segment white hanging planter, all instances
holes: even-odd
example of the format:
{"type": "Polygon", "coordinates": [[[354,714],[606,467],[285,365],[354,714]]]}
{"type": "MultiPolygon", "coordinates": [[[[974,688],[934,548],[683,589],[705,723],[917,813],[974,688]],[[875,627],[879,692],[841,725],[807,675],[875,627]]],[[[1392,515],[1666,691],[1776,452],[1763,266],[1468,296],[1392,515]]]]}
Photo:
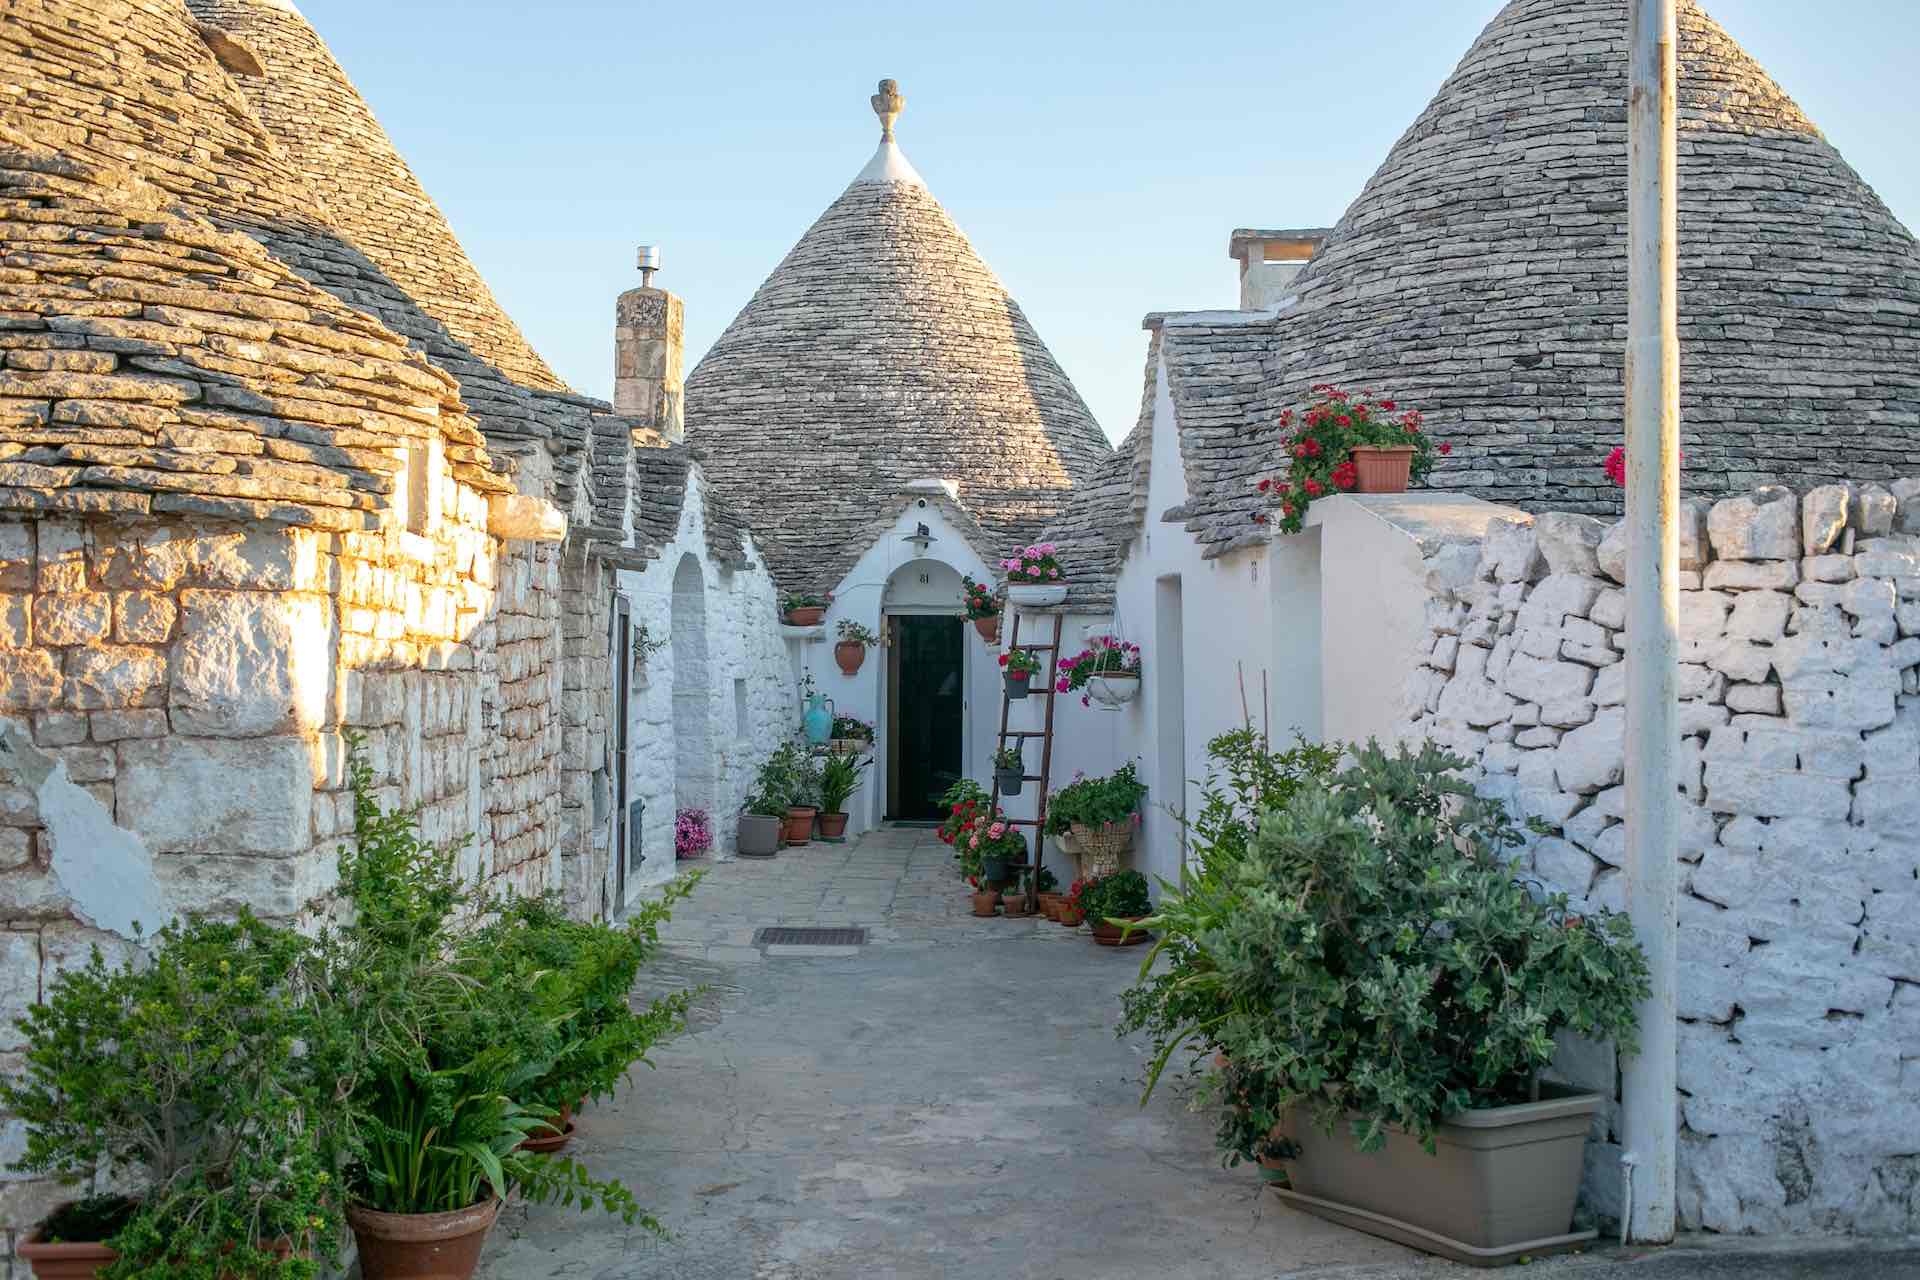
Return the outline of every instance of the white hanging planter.
{"type": "Polygon", "coordinates": [[[1050,607],[1063,603],[1067,596],[1067,587],[1063,584],[1051,585],[1012,583],[1007,586],[1007,597],[1011,604],[1028,607],[1050,607]]]}
{"type": "Polygon", "coordinates": [[[1134,700],[1139,693],[1141,681],[1137,673],[1108,673],[1089,677],[1087,683],[1087,694],[1092,703],[1108,709],[1116,709],[1134,700]]]}

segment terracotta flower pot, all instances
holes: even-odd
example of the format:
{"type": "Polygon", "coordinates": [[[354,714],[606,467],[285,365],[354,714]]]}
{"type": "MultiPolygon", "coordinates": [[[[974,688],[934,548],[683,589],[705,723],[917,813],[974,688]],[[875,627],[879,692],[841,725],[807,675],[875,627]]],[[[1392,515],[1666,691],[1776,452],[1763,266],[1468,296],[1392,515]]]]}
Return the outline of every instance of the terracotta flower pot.
{"type": "Polygon", "coordinates": [[[40,1280],[90,1280],[106,1267],[118,1259],[118,1252],[100,1243],[44,1243],[37,1230],[29,1239],[18,1246],[18,1256],[31,1265],[33,1276],[40,1280]]]}
{"type": "MultiPolygon", "coordinates": [[[[1090,928],[1096,944],[1107,946],[1126,946],[1143,944],[1150,940],[1150,936],[1146,931],[1136,930],[1126,933],[1124,939],[1121,927],[1109,924],[1103,920],[1093,923],[1090,928]]],[[[1146,918],[1146,916],[1127,918],[1136,920],[1146,918]]]]}
{"type": "Polygon", "coordinates": [[[1356,492],[1374,494],[1402,493],[1407,490],[1410,479],[1410,465],[1415,449],[1410,446],[1354,446],[1350,455],[1356,470],[1356,492]]]}
{"type": "Polygon", "coordinates": [[[539,1126],[528,1131],[526,1138],[519,1144],[521,1149],[543,1154],[551,1154],[563,1149],[573,1135],[575,1127],[572,1121],[573,1107],[569,1104],[562,1104],[553,1124],[539,1126]]]}
{"type": "Polygon", "coordinates": [[[475,1271],[486,1238],[500,1212],[500,1201],[490,1193],[481,1202],[457,1211],[422,1214],[392,1214],[349,1203],[346,1217],[356,1239],[363,1280],[468,1280],[475,1271]]]}
{"type": "Polygon", "coordinates": [[[811,806],[792,806],[788,810],[784,826],[784,838],[789,845],[804,846],[810,843],[813,824],[819,810],[811,806]]]}
{"type": "Polygon", "coordinates": [[[1000,615],[973,619],[973,626],[982,639],[989,645],[996,645],[999,639],[1000,625],[1000,615]]]}
{"type": "Polygon", "coordinates": [[[825,607],[809,607],[786,611],[785,618],[787,625],[808,627],[818,625],[822,622],[826,611],[825,607]]]}
{"type": "Polygon", "coordinates": [[[866,646],[858,641],[850,640],[843,640],[836,643],[834,650],[835,660],[842,672],[848,676],[855,675],[860,669],[864,661],[866,646]]]}
{"type": "Polygon", "coordinates": [[[1025,917],[1034,914],[1028,907],[1028,899],[1024,894],[1016,893],[1010,896],[1003,896],[1003,906],[1004,914],[1009,917],[1025,917]]]}
{"type": "Polygon", "coordinates": [[[1038,898],[1040,911],[1050,920],[1056,920],[1064,901],[1064,896],[1056,892],[1040,892],[1038,898]]]}
{"type": "Polygon", "coordinates": [[[843,838],[849,821],[849,815],[843,812],[837,813],[822,813],[818,816],[819,834],[826,838],[843,838]]]}
{"type": "Polygon", "coordinates": [[[1083,922],[1084,914],[1080,909],[1068,906],[1063,901],[1055,918],[1057,923],[1065,927],[1073,928],[1077,927],[1083,922]]]}
{"type": "Polygon", "coordinates": [[[993,917],[996,913],[997,893],[991,890],[982,890],[971,894],[972,908],[972,914],[978,917],[993,917]]]}

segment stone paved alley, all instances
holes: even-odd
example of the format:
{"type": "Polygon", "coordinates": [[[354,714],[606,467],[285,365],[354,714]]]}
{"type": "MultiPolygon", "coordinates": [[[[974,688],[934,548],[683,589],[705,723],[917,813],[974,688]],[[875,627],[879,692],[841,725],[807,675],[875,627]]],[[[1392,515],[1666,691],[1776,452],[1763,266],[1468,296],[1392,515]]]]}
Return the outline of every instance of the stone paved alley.
{"type": "MultiPolygon", "coordinates": [[[[671,925],[669,954],[643,974],[643,984],[709,983],[689,1033],[656,1052],[657,1071],[638,1070],[633,1090],[585,1112],[574,1150],[600,1172],[621,1176],[677,1234],[667,1245],[604,1216],[511,1205],[493,1235],[481,1273],[487,1280],[839,1280],[844,1277],[1064,1280],[1125,1275],[1182,1280],[1268,1280],[1304,1271],[1343,1277],[1477,1275],[1280,1207],[1245,1169],[1223,1171],[1214,1155],[1209,1122],[1164,1089],[1144,1111],[1137,1106],[1142,1048],[1112,1035],[1116,996],[1137,969],[1139,950],[1116,953],[1049,922],[973,919],[945,848],[929,830],[883,830],[845,847],[818,843],[765,862],[718,863],[671,925]],[[771,924],[857,924],[871,928],[871,942],[851,954],[767,955],[752,944],[756,929],[771,924]]],[[[1741,1277],[1830,1274],[1817,1258],[1777,1271],[1736,1261],[1741,1277]]],[[[1703,1261],[1677,1269],[1622,1265],[1634,1277],[1732,1274],[1703,1261]]],[[[1914,1275],[1896,1261],[1892,1269],[1852,1266],[1847,1275],[1914,1275]]]]}

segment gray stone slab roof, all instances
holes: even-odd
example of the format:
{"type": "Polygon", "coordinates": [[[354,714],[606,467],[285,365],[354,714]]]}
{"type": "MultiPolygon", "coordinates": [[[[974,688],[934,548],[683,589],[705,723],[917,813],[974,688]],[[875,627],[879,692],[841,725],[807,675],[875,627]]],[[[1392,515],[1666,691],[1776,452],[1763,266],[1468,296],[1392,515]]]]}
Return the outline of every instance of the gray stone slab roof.
{"type": "MultiPolygon", "coordinates": [[[[1374,389],[1425,412],[1431,433],[1453,444],[1430,484],[1532,509],[1616,512],[1620,496],[1600,471],[1605,454],[1621,441],[1625,308],[1626,0],[1514,0],[1493,20],[1361,192],[1297,282],[1298,302],[1268,322],[1258,390],[1179,391],[1194,341],[1170,336],[1167,348],[1194,493],[1189,515],[1212,553],[1264,537],[1250,519],[1262,505],[1253,485],[1277,463],[1273,420],[1320,381],[1374,389]]],[[[1690,492],[1720,495],[1764,482],[1883,478],[1912,473],[1920,462],[1920,258],[1913,238],[1763,70],[1691,0],[1680,4],[1680,255],[1684,484],[1690,492]]]]}
{"type": "Polygon", "coordinates": [[[889,179],[883,169],[864,173],[814,223],[695,368],[686,383],[686,437],[698,447],[715,489],[772,539],[767,557],[778,579],[789,588],[829,589],[853,566],[875,510],[913,480],[934,477],[956,480],[962,504],[1003,547],[1033,537],[1063,510],[1071,488],[1092,478],[1113,453],[1098,425],[1023,313],[938,202],[918,180],[889,179]]]}

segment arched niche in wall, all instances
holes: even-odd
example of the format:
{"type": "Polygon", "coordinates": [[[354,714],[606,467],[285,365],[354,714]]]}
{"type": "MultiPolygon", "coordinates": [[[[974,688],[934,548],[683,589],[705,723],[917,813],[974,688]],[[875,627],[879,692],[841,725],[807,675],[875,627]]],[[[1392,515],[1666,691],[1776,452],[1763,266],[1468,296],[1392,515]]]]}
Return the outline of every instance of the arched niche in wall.
{"type": "Polygon", "coordinates": [[[671,613],[672,699],[675,754],[675,809],[695,808],[710,809],[714,801],[716,765],[712,741],[712,675],[709,658],[704,577],[701,564],[693,553],[685,554],[674,574],[671,613]]]}
{"type": "Polygon", "coordinates": [[[893,570],[885,587],[882,604],[883,612],[961,613],[962,574],[944,561],[919,557],[893,570]]]}

